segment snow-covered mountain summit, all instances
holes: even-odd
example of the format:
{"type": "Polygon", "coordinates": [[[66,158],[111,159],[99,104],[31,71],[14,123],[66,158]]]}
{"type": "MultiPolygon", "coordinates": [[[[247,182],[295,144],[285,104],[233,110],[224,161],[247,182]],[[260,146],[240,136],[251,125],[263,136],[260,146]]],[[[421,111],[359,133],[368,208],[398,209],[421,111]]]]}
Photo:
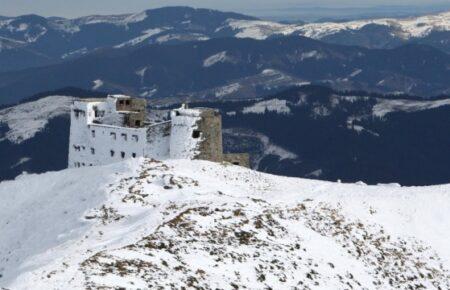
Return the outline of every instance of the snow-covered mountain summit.
{"type": "Polygon", "coordinates": [[[450,254],[447,245],[449,231],[450,185],[404,188],[394,185],[367,186],[363,184],[343,184],[273,176],[234,166],[201,161],[171,160],[163,162],[140,159],[107,166],[67,170],[37,175],[22,175],[14,181],[0,183],[0,286],[12,289],[80,289],[87,288],[118,289],[199,287],[205,289],[236,289],[240,288],[307,289],[387,289],[416,287],[449,289],[450,254]]]}
{"type": "Polygon", "coordinates": [[[298,35],[305,36],[337,44],[362,46],[370,48],[394,48],[406,43],[417,42],[430,45],[449,52],[450,12],[403,19],[383,19],[365,20],[337,23],[332,22],[301,24],[286,24],[262,20],[242,14],[205,9],[196,9],[188,7],[165,7],[131,14],[113,15],[94,15],[71,19],[56,17],[47,18],[36,15],[28,15],[0,18],[0,72],[46,65],[81,56],[102,48],[123,48],[153,44],[178,43],[193,41],[203,41],[216,38],[243,38],[264,39],[275,36],[298,35]]]}
{"type": "Polygon", "coordinates": [[[101,48],[115,47],[119,48],[150,44],[173,43],[200,40],[205,40],[219,36],[233,36],[231,35],[215,35],[214,31],[228,19],[251,20],[256,18],[235,13],[217,11],[206,9],[196,9],[188,7],[165,7],[131,14],[113,15],[94,15],[71,19],[59,17],[43,17],[36,15],[26,15],[15,17],[0,17],[0,72],[46,65],[81,56],[101,48]]]}
{"type": "Polygon", "coordinates": [[[397,36],[403,39],[418,38],[426,37],[434,31],[450,31],[450,12],[444,12],[444,13],[399,19],[390,18],[378,19],[361,20],[345,22],[331,22],[300,24],[283,24],[269,21],[249,20],[229,20],[228,25],[236,31],[236,37],[247,37],[259,39],[264,39],[274,35],[280,34],[284,35],[297,34],[316,39],[320,39],[346,31],[351,32],[355,32],[360,30],[367,26],[372,25],[384,26],[392,30],[392,36],[397,36]]]}

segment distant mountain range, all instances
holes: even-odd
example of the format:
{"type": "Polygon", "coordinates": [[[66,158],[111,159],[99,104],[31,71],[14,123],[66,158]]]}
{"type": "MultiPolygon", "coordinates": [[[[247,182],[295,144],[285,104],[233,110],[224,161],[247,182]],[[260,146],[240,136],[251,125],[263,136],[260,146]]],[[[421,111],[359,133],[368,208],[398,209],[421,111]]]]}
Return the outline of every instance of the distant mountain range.
{"type": "Polygon", "coordinates": [[[273,7],[255,7],[244,10],[246,14],[253,15],[260,18],[292,23],[309,22],[340,22],[365,19],[392,18],[401,18],[416,17],[425,15],[441,13],[450,10],[450,3],[441,3],[433,4],[428,2],[421,5],[386,5],[374,6],[352,7],[337,5],[333,7],[313,6],[307,6],[299,4],[292,4],[288,6],[275,8],[273,7]]]}
{"type": "Polygon", "coordinates": [[[369,48],[391,48],[408,43],[418,43],[430,45],[450,53],[450,12],[413,18],[365,20],[335,23],[285,24],[260,20],[246,15],[203,9],[195,9],[187,7],[168,7],[133,14],[102,16],[98,15],[71,19],[56,17],[47,18],[36,15],[27,15],[16,17],[0,17],[0,72],[16,70],[55,63],[74,58],[105,47],[122,47],[160,43],[176,43],[195,40],[207,40],[213,38],[231,37],[263,39],[285,35],[300,35],[338,44],[363,46],[369,48]]]}
{"type": "Polygon", "coordinates": [[[279,35],[300,35],[335,44],[363,46],[369,48],[392,48],[409,43],[417,43],[430,45],[440,49],[448,53],[450,52],[450,12],[444,12],[444,13],[415,17],[394,19],[396,18],[391,18],[359,20],[344,22],[331,22],[299,24],[282,24],[274,22],[254,20],[228,20],[227,25],[231,27],[234,32],[236,37],[248,37],[258,39],[264,39],[279,35]]]}
{"type": "Polygon", "coordinates": [[[308,83],[323,84],[342,90],[360,90],[384,93],[429,96],[449,93],[450,73],[450,57],[448,53],[450,12],[407,19],[389,19],[358,21],[343,23],[320,23],[291,25],[265,21],[240,14],[184,7],[168,7],[132,14],[108,16],[89,16],[76,19],[48,18],[32,15],[0,19],[0,104],[14,103],[28,95],[69,86],[112,92],[121,92],[142,97],[209,98],[254,98],[296,85],[308,83]]]}
{"type": "MultiPolygon", "coordinates": [[[[255,100],[231,101],[222,100],[191,104],[194,106],[205,106],[218,108],[223,115],[225,151],[230,152],[250,152],[253,168],[270,173],[335,181],[339,179],[346,182],[364,181],[371,184],[396,182],[405,185],[425,185],[446,183],[450,182],[448,167],[450,162],[448,125],[450,121],[450,99],[414,100],[407,96],[395,98],[361,92],[344,94],[321,86],[305,86],[278,93],[263,99],[255,100]]],[[[38,173],[66,168],[67,164],[69,127],[69,107],[75,96],[92,97],[105,97],[103,93],[69,89],[42,94],[25,103],[0,110],[0,180],[13,178],[23,171],[38,173]]],[[[150,111],[151,118],[160,120],[168,113],[162,108],[150,111]]]]}
{"type": "Polygon", "coordinates": [[[165,98],[170,97],[196,99],[231,99],[254,98],[293,86],[311,83],[322,84],[342,90],[358,90],[397,94],[413,94],[423,96],[430,96],[449,93],[450,75],[450,55],[428,46],[411,44],[390,50],[372,50],[364,48],[335,45],[299,36],[289,36],[264,40],[224,38],[198,42],[191,42],[174,45],[149,45],[136,48],[107,49],[55,65],[0,74],[0,103],[13,103],[25,96],[70,86],[101,91],[121,93],[142,97],[165,98]]]}
{"type": "Polygon", "coordinates": [[[205,9],[196,9],[185,7],[171,7],[144,11],[140,13],[133,14],[102,16],[98,15],[72,19],[68,19],[56,17],[47,18],[36,15],[27,15],[0,20],[0,72],[21,69],[29,67],[54,63],[80,56],[100,48],[111,47],[123,47],[154,43],[170,43],[197,40],[204,40],[216,37],[233,36],[232,30],[220,29],[228,19],[239,20],[256,20],[254,17],[205,9]],[[23,60],[15,64],[12,59],[23,60]]]}

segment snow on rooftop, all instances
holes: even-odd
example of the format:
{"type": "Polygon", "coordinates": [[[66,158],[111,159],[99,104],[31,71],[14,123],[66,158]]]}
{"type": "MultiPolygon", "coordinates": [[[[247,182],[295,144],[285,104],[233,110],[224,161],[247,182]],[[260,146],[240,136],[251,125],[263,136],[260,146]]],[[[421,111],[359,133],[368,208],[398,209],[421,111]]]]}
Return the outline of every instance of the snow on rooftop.
{"type": "Polygon", "coordinates": [[[450,230],[450,186],[446,185],[425,187],[369,186],[362,184],[344,184],[268,175],[240,167],[203,161],[175,160],[161,162],[139,159],[102,167],[73,169],[38,175],[22,175],[14,181],[0,183],[0,262],[0,286],[12,289],[76,289],[109,287],[142,288],[188,287],[188,283],[203,287],[222,287],[226,285],[258,289],[269,287],[276,289],[290,289],[299,283],[312,289],[347,289],[350,285],[355,289],[384,289],[405,288],[419,284],[427,288],[449,289],[450,252],[448,248],[448,234],[450,230]]]}
{"type": "MultiPolygon", "coordinates": [[[[216,109],[204,107],[198,107],[190,108],[186,106],[188,105],[183,105],[182,107],[174,110],[176,112],[175,116],[185,116],[196,117],[200,117],[202,113],[206,112],[210,112],[217,111],[216,109]]],[[[172,117],[174,116],[173,114],[172,117]]]]}
{"type": "Polygon", "coordinates": [[[112,95],[108,95],[108,97],[116,99],[130,99],[133,97],[127,96],[129,95],[117,94],[110,94],[112,95]]]}

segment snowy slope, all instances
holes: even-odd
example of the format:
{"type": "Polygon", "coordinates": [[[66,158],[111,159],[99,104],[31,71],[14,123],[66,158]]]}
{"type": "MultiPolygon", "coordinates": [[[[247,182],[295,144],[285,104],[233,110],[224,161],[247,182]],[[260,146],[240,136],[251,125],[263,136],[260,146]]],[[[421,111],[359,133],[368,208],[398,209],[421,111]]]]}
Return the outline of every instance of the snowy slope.
{"type": "Polygon", "coordinates": [[[296,34],[316,39],[320,39],[344,31],[357,31],[370,24],[374,24],[388,27],[393,29],[395,36],[405,39],[425,37],[433,31],[450,31],[450,12],[446,12],[438,14],[422,16],[418,17],[401,19],[384,19],[362,20],[338,23],[333,22],[315,23],[296,25],[283,24],[269,21],[249,20],[238,20],[230,19],[226,25],[218,30],[230,27],[236,32],[235,37],[245,38],[265,39],[273,35],[285,35],[296,34]]]}
{"type": "Polygon", "coordinates": [[[377,104],[373,108],[373,115],[380,117],[384,117],[386,114],[394,112],[412,112],[426,110],[450,105],[450,99],[446,99],[429,101],[419,101],[399,99],[397,100],[381,99],[377,99],[377,104]]]}
{"type": "Polygon", "coordinates": [[[5,124],[11,129],[6,134],[6,136],[0,136],[0,142],[5,138],[14,143],[18,144],[35,136],[35,134],[44,129],[50,119],[60,116],[69,114],[70,110],[70,106],[74,99],[73,97],[65,96],[49,96],[38,100],[25,103],[5,109],[0,110],[0,125],[5,124]]]}
{"type": "Polygon", "coordinates": [[[12,49],[23,46],[24,44],[24,42],[19,41],[3,37],[0,37],[0,52],[2,52],[4,50],[12,49]]]}
{"type": "Polygon", "coordinates": [[[234,166],[200,161],[174,160],[162,162],[141,159],[95,168],[74,169],[39,175],[20,176],[16,181],[0,183],[0,286],[12,289],[68,289],[93,288],[111,289],[122,287],[127,289],[195,287],[233,289],[245,287],[252,289],[290,289],[294,287],[309,289],[384,289],[424,287],[428,289],[449,289],[450,252],[447,246],[450,229],[450,185],[404,188],[394,185],[366,186],[362,184],[341,184],[272,176],[234,166]]]}

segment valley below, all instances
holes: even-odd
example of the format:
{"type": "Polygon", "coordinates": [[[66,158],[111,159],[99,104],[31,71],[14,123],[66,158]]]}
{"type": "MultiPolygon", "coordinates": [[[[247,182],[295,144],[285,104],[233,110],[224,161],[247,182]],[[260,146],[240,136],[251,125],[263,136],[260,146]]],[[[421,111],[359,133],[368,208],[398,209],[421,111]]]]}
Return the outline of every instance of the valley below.
{"type": "MultiPolygon", "coordinates": [[[[376,95],[362,92],[344,93],[318,86],[301,86],[255,100],[213,100],[192,102],[191,106],[203,106],[218,109],[222,115],[224,130],[224,148],[227,153],[249,152],[252,169],[274,174],[334,181],[353,182],[361,181],[368,184],[397,183],[403,185],[423,185],[444,184],[450,182],[450,173],[448,169],[450,139],[448,133],[450,102],[448,98],[429,100],[413,99],[409,96],[392,96],[376,95]]],[[[41,95],[38,99],[0,110],[0,157],[3,161],[0,165],[0,180],[12,179],[23,172],[36,173],[65,169],[67,165],[70,120],[69,115],[70,105],[77,96],[106,96],[99,93],[68,89],[41,95]]],[[[168,120],[168,109],[178,106],[171,101],[167,104],[151,105],[148,109],[149,123],[168,120]]]]}

